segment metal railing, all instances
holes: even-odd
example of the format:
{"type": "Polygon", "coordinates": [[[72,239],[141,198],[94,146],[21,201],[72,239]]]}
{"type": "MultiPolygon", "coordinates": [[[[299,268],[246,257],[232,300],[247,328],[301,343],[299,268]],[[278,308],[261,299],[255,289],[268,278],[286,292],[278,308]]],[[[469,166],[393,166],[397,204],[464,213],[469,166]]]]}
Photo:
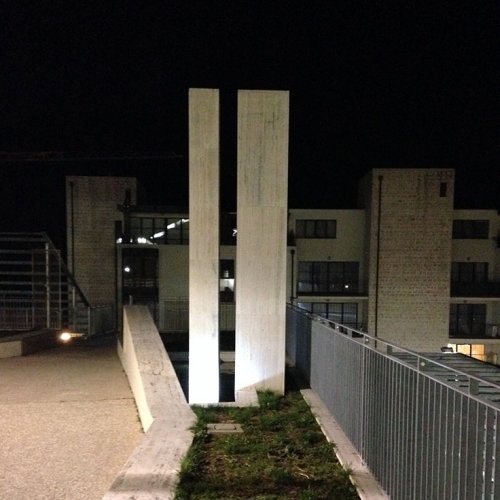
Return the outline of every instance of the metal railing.
{"type": "Polygon", "coordinates": [[[450,297],[500,297],[500,282],[451,282],[450,287],[450,297]]]}
{"type": "Polygon", "coordinates": [[[478,363],[484,373],[493,373],[487,378],[453,367],[452,361],[462,360],[459,354],[419,354],[289,306],[287,310],[287,350],[299,369],[330,411],[362,458],[392,500],[493,500],[500,497],[500,369],[463,356],[468,362],[478,363]]]}
{"type": "Polygon", "coordinates": [[[92,307],[88,301],[48,236],[44,233],[0,233],[0,330],[21,331],[39,328],[64,329],[90,336],[112,330],[114,324],[111,305],[92,307]]]}

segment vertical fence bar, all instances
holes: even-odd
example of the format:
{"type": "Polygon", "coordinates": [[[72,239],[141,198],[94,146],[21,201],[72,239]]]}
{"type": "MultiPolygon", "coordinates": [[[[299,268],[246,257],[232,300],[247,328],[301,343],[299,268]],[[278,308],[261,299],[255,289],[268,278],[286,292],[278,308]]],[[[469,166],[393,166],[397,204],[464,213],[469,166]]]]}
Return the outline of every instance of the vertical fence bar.
{"type": "Polygon", "coordinates": [[[50,329],[50,284],[49,251],[49,245],[47,242],[45,245],[45,275],[46,283],[45,281],[46,303],[46,327],[50,329]]]}
{"type": "Polygon", "coordinates": [[[497,464],[500,449],[498,424],[500,407],[494,407],[482,396],[486,382],[450,369],[436,361],[414,353],[407,353],[398,357],[398,348],[392,345],[387,354],[380,351],[384,341],[378,339],[377,345],[355,338],[343,327],[296,314],[293,343],[297,362],[309,377],[311,388],[317,393],[344,431],[374,475],[393,500],[476,500],[497,500],[500,475],[497,464]]]}
{"type": "Polygon", "coordinates": [[[485,416],[485,430],[484,453],[484,498],[494,500],[494,495],[493,497],[494,489],[493,487],[495,463],[494,465],[495,441],[495,412],[490,408],[488,408],[485,416]]]}
{"type": "Polygon", "coordinates": [[[494,417],[494,441],[493,458],[494,468],[492,478],[492,499],[499,498],[500,496],[500,463],[499,465],[500,457],[500,417],[497,411],[494,417]]]}

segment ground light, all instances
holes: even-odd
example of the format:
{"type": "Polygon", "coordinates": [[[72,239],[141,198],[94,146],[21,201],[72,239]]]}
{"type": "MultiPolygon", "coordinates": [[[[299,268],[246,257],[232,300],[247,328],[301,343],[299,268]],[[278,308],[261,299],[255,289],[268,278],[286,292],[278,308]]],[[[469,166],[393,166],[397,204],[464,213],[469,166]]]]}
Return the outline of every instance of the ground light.
{"type": "Polygon", "coordinates": [[[86,335],[82,333],[64,332],[62,332],[59,337],[60,340],[64,342],[69,342],[72,338],[76,338],[83,337],[86,335]]]}

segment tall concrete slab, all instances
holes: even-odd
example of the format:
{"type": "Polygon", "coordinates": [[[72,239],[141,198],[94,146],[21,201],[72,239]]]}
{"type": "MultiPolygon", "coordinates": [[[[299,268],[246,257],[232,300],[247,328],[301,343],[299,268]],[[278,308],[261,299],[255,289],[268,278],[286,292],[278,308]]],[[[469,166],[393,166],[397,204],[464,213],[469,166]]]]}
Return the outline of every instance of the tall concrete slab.
{"type": "Polygon", "coordinates": [[[189,263],[189,337],[190,342],[189,375],[189,403],[194,404],[218,403],[219,399],[219,204],[219,91],[214,89],[189,89],[189,204],[190,226],[189,263]]]}
{"type": "Polygon", "coordinates": [[[236,292],[236,326],[235,389],[237,400],[239,392],[264,389],[269,389],[280,393],[284,392],[285,346],[286,263],[288,156],[289,94],[285,91],[238,91],[238,162],[236,292]]]}

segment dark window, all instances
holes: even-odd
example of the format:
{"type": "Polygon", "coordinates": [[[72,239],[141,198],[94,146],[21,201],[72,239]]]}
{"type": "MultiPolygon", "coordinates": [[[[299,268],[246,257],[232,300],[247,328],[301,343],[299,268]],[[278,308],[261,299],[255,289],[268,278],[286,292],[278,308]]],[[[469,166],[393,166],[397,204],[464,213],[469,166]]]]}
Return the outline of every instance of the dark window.
{"type": "Polygon", "coordinates": [[[297,238],[336,238],[336,220],[296,220],[296,232],[295,234],[297,238]]]}
{"type": "Polygon", "coordinates": [[[123,250],[123,286],[126,294],[132,294],[137,293],[137,289],[142,289],[140,293],[146,292],[146,288],[152,292],[158,288],[158,255],[157,250],[151,249],[141,249],[127,248],[123,250]]]}
{"type": "Polygon", "coordinates": [[[489,234],[489,220],[453,220],[453,239],[487,239],[489,234]]]}
{"type": "Polygon", "coordinates": [[[359,262],[299,262],[298,275],[298,293],[307,293],[342,294],[350,294],[358,292],[359,273],[359,262]]]}
{"type": "Polygon", "coordinates": [[[440,185],[440,191],[439,196],[442,197],[446,197],[447,193],[447,183],[445,182],[441,182],[440,185]]]}
{"type": "Polygon", "coordinates": [[[452,283],[481,283],[487,281],[488,267],[488,263],[484,262],[452,262],[451,279],[452,283]]]}
{"type": "Polygon", "coordinates": [[[298,307],[306,310],[311,313],[319,315],[337,323],[353,328],[358,328],[357,317],[357,303],[298,303],[298,307]]]}
{"type": "Polygon", "coordinates": [[[221,245],[236,245],[237,236],[236,223],[236,213],[222,213],[220,220],[220,237],[221,245]]]}
{"type": "Polygon", "coordinates": [[[449,333],[451,337],[480,337],[485,335],[486,317],[486,304],[450,304],[450,318],[449,333]]]}

